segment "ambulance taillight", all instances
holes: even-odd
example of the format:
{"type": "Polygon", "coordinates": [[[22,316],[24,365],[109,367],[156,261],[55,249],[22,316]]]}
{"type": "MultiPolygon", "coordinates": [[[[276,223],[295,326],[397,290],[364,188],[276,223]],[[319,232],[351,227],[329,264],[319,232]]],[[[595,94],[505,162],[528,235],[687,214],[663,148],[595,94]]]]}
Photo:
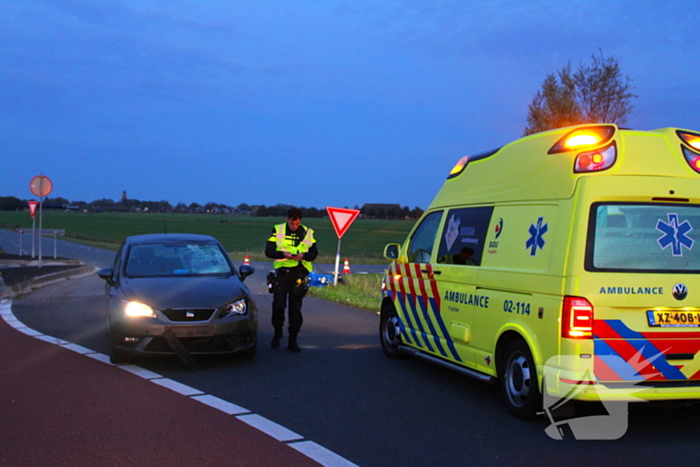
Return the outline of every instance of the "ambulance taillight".
{"type": "Polygon", "coordinates": [[[678,130],[677,134],[681,140],[685,143],[682,147],[682,151],[686,160],[692,169],[700,174],[700,152],[700,135],[693,133],[678,130]]]}
{"type": "Polygon", "coordinates": [[[593,336],[593,329],[594,307],[587,299],[581,297],[565,296],[563,304],[561,329],[562,327],[562,337],[574,339],[591,339],[593,336]]]}
{"type": "Polygon", "coordinates": [[[601,171],[610,168],[615,163],[617,152],[616,145],[614,142],[606,148],[599,150],[581,153],[576,157],[574,165],[574,173],[581,173],[601,171]]]}

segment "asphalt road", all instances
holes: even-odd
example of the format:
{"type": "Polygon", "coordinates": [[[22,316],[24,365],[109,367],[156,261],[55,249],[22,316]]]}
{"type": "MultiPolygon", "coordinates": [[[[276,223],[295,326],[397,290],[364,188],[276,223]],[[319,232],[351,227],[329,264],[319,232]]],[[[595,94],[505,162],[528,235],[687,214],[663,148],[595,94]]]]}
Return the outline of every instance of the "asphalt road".
{"type": "MultiPolygon", "coordinates": [[[[188,372],[177,358],[139,359],[137,365],[169,378],[249,409],[321,445],[360,466],[490,465],[635,465],[697,465],[694,455],[699,433],[699,407],[673,409],[653,404],[640,404],[630,407],[628,432],[618,441],[554,441],[544,433],[549,421],[543,418],[527,422],[514,418],[503,409],[496,388],[415,359],[396,361],[384,357],[378,344],[378,317],[373,313],[308,297],[304,304],[305,323],[300,338],[302,354],[270,349],[270,296],[264,292],[264,274],[257,273],[247,279],[261,311],[258,355],[251,361],[233,357],[198,358],[200,369],[188,372]]],[[[64,339],[104,353],[108,352],[103,320],[104,310],[103,284],[95,275],[46,287],[13,302],[13,310],[18,319],[43,333],[64,339]]]]}

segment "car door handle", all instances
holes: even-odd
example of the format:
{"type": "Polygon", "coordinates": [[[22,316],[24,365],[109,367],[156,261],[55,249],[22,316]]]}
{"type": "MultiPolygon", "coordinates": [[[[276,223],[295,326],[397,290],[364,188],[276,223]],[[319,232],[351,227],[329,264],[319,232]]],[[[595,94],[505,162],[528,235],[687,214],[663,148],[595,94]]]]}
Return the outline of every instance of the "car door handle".
{"type": "MultiPolygon", "coordinates": [[[[439,271],[435,270],[431,272],[433,273],[431,274],[437,275],[441,274],[441,271],[439,271]]],[[[430,271],[426,269],[422,269],[421,272],[426,273],[430,273],[431,271],[430,271]]]]}

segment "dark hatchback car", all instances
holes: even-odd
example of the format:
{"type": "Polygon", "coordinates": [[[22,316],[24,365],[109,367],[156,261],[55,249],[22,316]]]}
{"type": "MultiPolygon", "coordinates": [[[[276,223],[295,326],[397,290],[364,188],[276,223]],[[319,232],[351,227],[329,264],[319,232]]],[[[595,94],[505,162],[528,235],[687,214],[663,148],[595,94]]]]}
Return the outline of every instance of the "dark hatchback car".
{"type": "Polygon", "coordinates": [[[255,271],[251,266],[243,265],[237,270],[221,244],[211,236],[188,234],[150,234],[127,237],[117,253],[113,266],[102,270],[97,274],[106,281],[107,325],[110,339],[112,363],[126,363],[133,354],[170,354],[185,355],[239,353],[250,358],[255,355],[257,344],[257,308],[248,289],[242,282],[255,271]]]}

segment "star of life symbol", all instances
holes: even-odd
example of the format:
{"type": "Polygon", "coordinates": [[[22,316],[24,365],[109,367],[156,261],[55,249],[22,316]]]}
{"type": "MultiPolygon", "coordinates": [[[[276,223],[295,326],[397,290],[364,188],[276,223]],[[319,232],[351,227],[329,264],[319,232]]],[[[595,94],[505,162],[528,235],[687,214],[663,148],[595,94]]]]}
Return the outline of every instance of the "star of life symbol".
{"type": "Polygon", "coordinates": [[[659,218],[656,229],[665,234],[656,240],[662,249],[666,249],[669,245],[672,246],[672,256],[682,256],[682,246],[691,251],[695,241],[686,235],[693,229],[688,220],[679,223],[678,214],[668,213],[668,224],[659,218]]]}
{"type": "Polygon", "coordinates": [[[530,248],[530,256],[535,256],[537,252],[537,248],[544,249],[545,241],[542,237],[548,230],[548,224],[543,225],[544,217],[538,217],[537,225],[531,224],[529,231],[531,237],[527,240],[526,244],[526,248],[530,248]]]}

